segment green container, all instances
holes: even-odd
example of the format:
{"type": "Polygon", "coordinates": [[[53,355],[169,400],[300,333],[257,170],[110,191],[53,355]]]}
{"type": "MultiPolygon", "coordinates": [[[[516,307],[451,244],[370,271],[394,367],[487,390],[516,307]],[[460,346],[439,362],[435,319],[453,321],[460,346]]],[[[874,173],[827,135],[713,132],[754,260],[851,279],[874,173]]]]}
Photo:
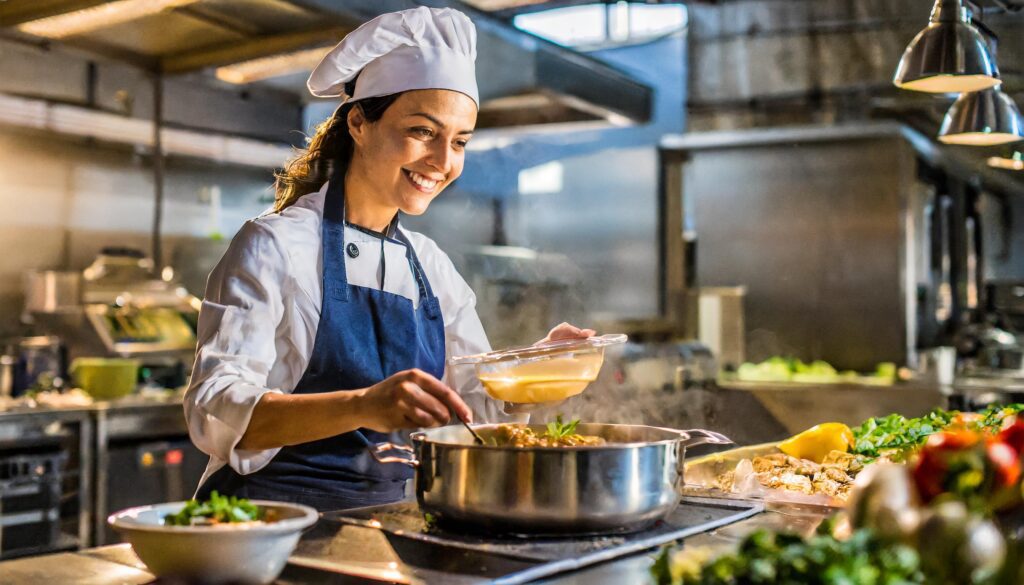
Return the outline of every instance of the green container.
{"type": "Polygon", "coordinates": [[[97,400],[111,400],[131,394],[137,386],[140,363],[135,359],[87,357],[74,359],[69,369],[74,385],[82,389],[97,400]]]}

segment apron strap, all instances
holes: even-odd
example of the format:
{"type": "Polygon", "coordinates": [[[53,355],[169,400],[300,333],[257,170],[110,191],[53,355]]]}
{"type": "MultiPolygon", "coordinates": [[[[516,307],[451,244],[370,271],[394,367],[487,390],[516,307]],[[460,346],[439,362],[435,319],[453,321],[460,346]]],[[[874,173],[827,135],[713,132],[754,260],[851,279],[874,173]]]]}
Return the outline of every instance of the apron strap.
{"type": "Polygon", "coordinates": [[[421,302],[425,309],[427,317],[432,320],[436,319],[441,316],[440,306],[439,301],[432,291],[429,281],[426,277],[412,244],[405,234],[399,229],[395,229],[395,238],[406,246],[407,251],[406,256],[410,263],[417,281],[421,302]]]}
{"type": "Polygon", "coordinates": [[[324,295],[342,302],[348,302],[349,296],[345,256],[344,252],[345,248],[345,209],[344,176],[339,170],[335,170],[330,179],[325,199],[322,226],[323,287],[324,295]],[[334,278],[328,278],[332,273],[334,278]]]}

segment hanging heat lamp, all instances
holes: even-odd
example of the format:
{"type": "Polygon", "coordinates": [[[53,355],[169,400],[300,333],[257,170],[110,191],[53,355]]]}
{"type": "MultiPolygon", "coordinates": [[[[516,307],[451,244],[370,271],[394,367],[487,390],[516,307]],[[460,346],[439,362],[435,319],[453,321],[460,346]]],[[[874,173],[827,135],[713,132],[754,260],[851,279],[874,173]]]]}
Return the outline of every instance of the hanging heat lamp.
{"type": "Polygon", "coordinates": [[[893,80],[895,85],[904,89],[934,93],[949,93],[974,92],[993,87],[1001,83],[996,62],[981,32],[971,24],[967,9],[962,4],[962,0],[936,0],[930,16],[929,25],[916,36],[907,47],[900,61],[893,80]]]}
{"type": "Polygon", "coordinates": [[[1016,171],[1024,171],[1024,153],[1018,151],[1007,157],[996,156],[990,157],[987,161],[987,163],[990,167],[1016,171]]]}
{"type": "Polygon", "coordinates": [[[941,142],[948,144],[982,146],[1003,144],[1024,139],[1024,120],[1014,101],[997,87],[984,90],[961,94],[945,115],[938,137],[941,142]]]}

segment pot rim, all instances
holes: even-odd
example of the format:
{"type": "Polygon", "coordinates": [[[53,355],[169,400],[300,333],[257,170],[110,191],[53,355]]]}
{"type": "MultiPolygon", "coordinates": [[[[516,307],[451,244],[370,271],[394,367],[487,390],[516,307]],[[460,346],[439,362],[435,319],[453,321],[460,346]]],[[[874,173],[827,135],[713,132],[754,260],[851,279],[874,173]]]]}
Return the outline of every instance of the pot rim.
{"type": "MultiPolygon", "coordinates": [[[[662,427],[642,425],[606,423],[583,423],[602,427],[625,428],[639,428],[652,429],[676,434],[676,437],[653,441],[639,441],[624,443],[620,442],[598,445],[517,447],[506,445],[494,445],[444,441],[427,438],[430,429],[413,432],[410,437],[414,444],[427,444],[483,450],[510,451],[519,453],[542,452],[615,451],[654,446],[669,446],[689,440],[691,436],[688,431],[662,427]]],[[[469,424],[474,430],[495,428],[501,424],[517,424],[515,423],[469,424]]],[[[544,426],[537,424],[528,426],[544,426]]]]}

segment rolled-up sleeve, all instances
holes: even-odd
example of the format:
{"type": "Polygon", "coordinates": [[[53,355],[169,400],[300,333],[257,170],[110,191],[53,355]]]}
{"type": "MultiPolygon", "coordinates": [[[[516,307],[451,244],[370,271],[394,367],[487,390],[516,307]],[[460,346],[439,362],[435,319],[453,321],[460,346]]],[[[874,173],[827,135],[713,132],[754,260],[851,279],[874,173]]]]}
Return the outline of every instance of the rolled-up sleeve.
{"type": "Polygon", "coordinates": [[[254,407],[265,393],[283,391],[267,387],[268,375],[276,358],[275,336],[284,313],[284,292],[290,286],[287,254],[269,229],[257,219],[245,224],[235,237],[224,256],[209,276],[206,293],[199,316],[197,332],[198,346],[194,368],[183,406],[191,439],[197,447],[215,459],[228,464],[241,475],[255,472],[267,464],[279,450],[243,450],[235,448],[247,429],[254,407]]]}

